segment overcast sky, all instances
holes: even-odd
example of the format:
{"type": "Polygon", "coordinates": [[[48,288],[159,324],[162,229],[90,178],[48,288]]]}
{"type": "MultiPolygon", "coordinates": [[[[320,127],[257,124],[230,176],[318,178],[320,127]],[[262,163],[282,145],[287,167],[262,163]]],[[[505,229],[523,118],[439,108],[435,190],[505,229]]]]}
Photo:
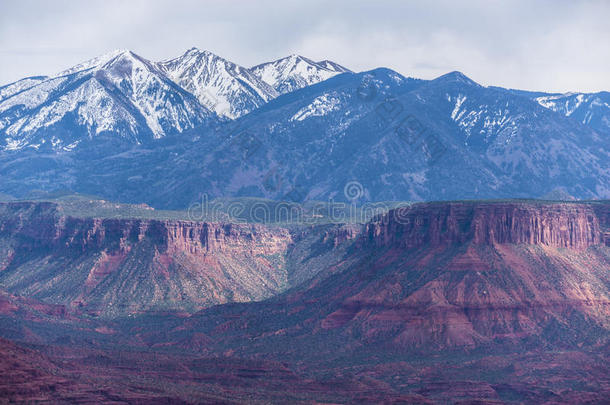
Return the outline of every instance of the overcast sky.
{"type": "Polygon", "coordinates": [[[559,91],[589,91],[610,90],[610,0],[590,1],[533,0],[525,1],[330,1],[265,1],[115,0],[64,1],[0,0],[0,85],[28,76],[54,73],[82,61],[117,48],[129,49],[149,59],[160,60],[177,56],[193,46],[211,51],[246,67],[294,53],[317,59],[330,59],[358,71],[384,66],[408,76],[430,79],[453,70],[459,70],[481,84],[536,90],[559,91]]]}

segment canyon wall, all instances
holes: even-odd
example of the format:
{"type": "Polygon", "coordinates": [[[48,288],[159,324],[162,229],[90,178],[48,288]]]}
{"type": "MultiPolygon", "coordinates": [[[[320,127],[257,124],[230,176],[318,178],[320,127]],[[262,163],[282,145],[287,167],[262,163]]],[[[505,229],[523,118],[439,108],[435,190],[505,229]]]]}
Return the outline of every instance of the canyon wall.
{"type": "Polygon", "coordinates": [[[110,252],[128,249],[130,245],[147,239],[160,253],[179,252],[202,255],[225,250],[238,250],[258,254],[272,254],[283,252],[291,241],[290,233],[286,229],[278,227],[273,228],[254,224],[227,224],[172,220],[137,219],[87,218],[66,217],[59,215],[53,203],[18,203],[0,204],[0,236],[15,238],[19,239],[22,248],[34,250],[39,249],[63,249],[67,251],[80,252],[90,249],[102,249],[110,252]]]}
{"type": "Polygon", "coordinates": [[[517,244],[543,245],[561,248],[582,249],[608,242],[607,229],[610,222],[607,203],[564,203],[520,202],[475,202],[422,203],[409,207],[396,209],[377,221],[370,223],[366,226],[364,244],[372,243],[376,246],[390,246],[400,248],[415,248],[427,245],[431,246],[456,245],[471,242],[477,245],[517,244]]]}
{"type": "Polygon", "coordinates": [[[259,300],[275,295],[289,287],[285,260],[286,252],[292,244],[292,236],[286,228],[247,224],[228,224],[170,220],[141,219],[85,218],[66,217],[59,214],[55,205],[50,203],[24,203],[0,204],[0,286],[13,293],[27,295],[49,302],[85,308],[97,313],[120,314],[156,309],[195,310],[220,303],[259,300]]]}

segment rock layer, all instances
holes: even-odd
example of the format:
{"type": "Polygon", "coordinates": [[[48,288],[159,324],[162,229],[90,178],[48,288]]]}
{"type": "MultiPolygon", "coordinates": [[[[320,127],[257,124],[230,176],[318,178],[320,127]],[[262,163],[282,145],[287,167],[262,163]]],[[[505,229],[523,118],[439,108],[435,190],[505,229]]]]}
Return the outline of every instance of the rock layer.
{"type": "Polygon", "coordinates": [[[521,202],[491,203],[457,202],[455,203],[440,203],[418,204],[412,207],[398,208],[380,220],[367,225],[366,233],[375,246],[410,248],[425,246],[439,246],[454,245],[472,242],[477,245],[516,244],[541,245],[560,248],[583,249],[606,242],[604,230],[610,225],[607,204],[521,202]]]}
{"type": "Polygon", "coordinates": [[[73,218],[58,215],[54,205],[47,203],[13,203],[0,206],[0,284],[11,292],[30,296],[50,302],[88,308],[95,312],[115,314],[154,309],[197,309],[224,302],[260,300],[271,296],[289,287],[284,255],[293,240],[289,230],[255,225],[136,219],[73,218]]]}
{"type": "Polygon", "coordinates": [[[218,308],[217,312],[202,312],[198,329],[211,337],[222,336],[222,344],[230,343],[247,353],[253,351],[274,351],[285,342],[283,355],[299,358],[351,355],[355,352],[387,350],[403,353],[427,353],[444,350],[496,349],[500,347],[570,347],[574,345],[604,346],[610,325],[610,251],[603,240],[608,228],[608,203],[558,203],[508,201],[417,204],[401,213],[391,212],[374,222],[368,224],[345,255],[297,289],[254,306],[218,308]],[[325,349],[309,351],[316,344],[325,349]]]}

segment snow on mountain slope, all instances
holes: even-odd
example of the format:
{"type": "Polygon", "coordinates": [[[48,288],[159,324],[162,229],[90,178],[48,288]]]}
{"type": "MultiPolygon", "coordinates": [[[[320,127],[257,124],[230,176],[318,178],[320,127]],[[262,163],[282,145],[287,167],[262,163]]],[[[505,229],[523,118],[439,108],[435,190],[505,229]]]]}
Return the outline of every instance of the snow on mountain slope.
{"type": "MultiPolygon", "coordinates": [[[[273,199],[322,200],[344,198],[344,186],[355,179],[364,188],[362,198],[372,201],[393,200],[428,200],[521,197],[536,197],[560,187],[578,198],[605,198],[609,195],[608,138],[599,136],[586,126],[540,106],[532,100],[502,91],[481,86],[460,73],[454,72],[431,81],[408,79],[386,68],[357,74],[344,74],[280,97],[239,120],[237,124],[257,141],[246,159],[232,147],[221,149],[218,154],[189,158],[206,164],[182,178],[181,190],[194,189],[187,184],[206,184],[205,188],[229,195],[254,195],[273,199]],[[374,88],[368,96],[360,91],[367,88],[374,88]]],[[[197,150],[208,151],[209,146],[197,150]]]]}
{"type": "Polygon", "coordinates": [[[322,61],[317,62],[317,64],[322,66],[327,69],[340,73],[352,72],[348,69],[341,65],[329,60],[324,60],[322,61]]]}
{"type": "Polygon", "coordinates": [[[610,178],[608,167],[610,156],[608,152],[608,138],[600,135],[583,123],[539,105],[536,101],[505,89],[483,87],[459,74],[451,74],[440,77],[417,90],[412,94],[441,114],[438,119],[444,117],[451,119],[459,131],[449,131],[452,140],[462,145],[477,158],[481,158],[487,169],[494,173],[495,181],[493,189],[512,189],[512,195],[537,196],[543,195],[538,190],[550,191],[556,188],[564,188],[570,194],[576,195],[580,198],[607,198],[610,192],[607,185],[610,178]]]}
{"type": "Polygon", "coordinates": [[[209,52],[192,48],[179,58],[157,63],[151,62],[129,51],[117,50],[86,61],[49,77],[44,76],[28,78],[0,87],[0,150],[19,150],[25,148],[63,150],[70,150],[84,141],[106,136],[136,144],[189,130],[219,117],[234,119],[253,111],[281,94],[313,84],[349,70],[329,60],[317,62],[298,56],[291,56],[250,69],[242,67],[209,52]]]}
{"type": "Polygon", "coordinates": [[[50,144],[53,150],[70,149],[84,139],[91,139],[101,134],[112,133],[129,142],[138,143],[191,129],[214,117],[213,113],[201,106],[195,97],[168,79],[155,64],[129,51],[118,50],[98,57],[41,81],[22,91],[0,100],[0,134],[4,134],[4,145],[0,142],[0,148],[14,150],[29,147],[37,148],[50,144]]]}
{"type": "Polygon", "coordinates": [[[610,133],[610,92],[604,91],[593,93],[582,93],[578,92],[560,93],[551,93],[511,89],[506,89],[498,87],[491,87],[497,90],[533,100],[538,104],[546,109],[553,111],[583,125],[585,125],[599,132],[610,133]]]}
{"type": "MultiPolygon", "coordinates": [[[[201,138],[176,137],[170,141],[130,148],[129,153],[118,153],[115,147],[100,148],[95,154],[81,153],[54,155],[30,150],[21,154],[0,153],[0,192],[21,198],[33,189],[52,191],[66,189],[85,194],[101,194],[105,199],[145,203],[166,208],[183,208],[200,199],[203,192],[212,197],[250,196],[293,201],[346,200],[345,185],[354,181],[362,185],[361,201],[445,200],[518,197],[531,199],[560,188],[577,199],[610,197],[609,145],[610,138],[573,119],[543,107],[530,98],[502,89],[483,87],[457,72],[429,81],[406,78],[391,70],[380,68],[369,72],[341,74],[324,81],[276,98],[233,122],[223,122],[201,138]]],[[[61,77],[41,83],[38,87],[47,86],[66,79],[61,77]]]]}
{"type": "Polygon", "coordinates": [[[314,99],[312,103],[301,109],[289,120],[293,121],[295,120],[302,121],[310,117],[327,115],[329,112],[338,110],[341,102],[340,96],[335,91],[330,94],[324,94],[314,99]]]}
{"type": "MultiPolygon", "coordinates": [[[[444,98],[440,97],[433,102],[437,107],[450,112],[449,116],[457,125],[463,134],[465,146],[473,142],[493,143],[498,140],[507,144],[517,133],[519,127],[524,124],[527,116],[521,109],[514,99],[496,97],[494,93],[490,93],[484,88],[460,72],[452,72],[437,78],[429,84],[432,89],[440,87],[445,91],[444,98]]],[[[426,97],[438,96],[433,89],[426,97]]]]}
{"type": "Polygon", "coordinates": [[[0,87],[0,100],[7,98],[22,91],[26,90],[39,83],[43,81],[48,78],[45,76],[36,76],[32,77],[28,77],[9,84],[0,87]]]}
{"type": "Polygon", "coordinates": [[[249,70],[220,57],[208,51],[201,51],[196,48],[192,48],[183,55],[177,58],[159,63],[161,67],[173,81],[196,96],[201,103],[221,116],[234,119],[259,107],[278,95],[275,89],[255,75],[249,70]]]}
{"type": "Polygon", "coordinates": [[[302,56],[296,55],[291,55],[272,62],[265,63],[252,67],[251,71],[261,79],[276,89],[279,93],[284,94],[328,79],[340,73],[350,72],[350,70],[333,62],[327,60],[319,62],[315,62],[302,56]]]}
{"type": "Polygon", "coordinates": [[[581,93],[567,93],[569,94],[548,95],[535,98],[535,99],[540,105],[544,107],[560,113],[566,116],[569,116],[583,103],[585,95],[581,93]]]}
{"type": "Polygon", "coordinates": [[[606,92],[601,92],[597,93],[580,93],[550,94],[534,97],[534,100],[544,107],[576,120],[595,129],[603,131],[610,131],[610,93],[606,92]]]}

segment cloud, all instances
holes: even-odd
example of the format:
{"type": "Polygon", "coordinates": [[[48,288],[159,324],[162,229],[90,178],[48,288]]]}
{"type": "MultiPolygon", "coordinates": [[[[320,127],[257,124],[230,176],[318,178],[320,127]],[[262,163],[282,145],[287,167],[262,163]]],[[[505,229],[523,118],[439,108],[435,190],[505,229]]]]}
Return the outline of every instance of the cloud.
{"type": "Polygon", "coordinates": [[[127,1],[61,1],[3,0],[0,6],[0,83],[6,83],[28,75],[53,73],[89,58],[116,48],[129,48],[149,59],[158,60],[174,57],[193,46],[208,49],[246,67],[297,52],[315,59],[331,59],[359,71],[381,66],[390,67],[408,76],[432,78],[452,70],[459,70],[481,83],[536,90],[561,91],[596,91],[610,88],[610,77],[606,74],[610,63],[610,25],[605,22],[610,12],[610,1],[462,1],[320,1],[197,1],[185,0],[127,1]]]}

